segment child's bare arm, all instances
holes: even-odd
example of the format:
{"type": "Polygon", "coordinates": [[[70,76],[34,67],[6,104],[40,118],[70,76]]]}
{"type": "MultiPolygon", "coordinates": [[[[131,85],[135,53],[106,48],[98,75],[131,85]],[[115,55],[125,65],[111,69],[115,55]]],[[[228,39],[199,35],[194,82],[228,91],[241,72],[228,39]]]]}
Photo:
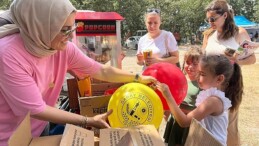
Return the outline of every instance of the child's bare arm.
{"type": "Polygon", "coordinates": [[[214,116],[221,114],[223,111],[223,104],[221,100],[217,97],[212,96],[203,101],[198,107],[186,115],[184,113],[178,106],[175,101],[167,85],[162,83],[157,83],[157,88],[163,95],[167,102],[171,112],[174,116],[178,123],[181,127],[186,127],[190,126],[190,124],[193,117],[199,121],[209,115],[216,115],[214,116]]]}

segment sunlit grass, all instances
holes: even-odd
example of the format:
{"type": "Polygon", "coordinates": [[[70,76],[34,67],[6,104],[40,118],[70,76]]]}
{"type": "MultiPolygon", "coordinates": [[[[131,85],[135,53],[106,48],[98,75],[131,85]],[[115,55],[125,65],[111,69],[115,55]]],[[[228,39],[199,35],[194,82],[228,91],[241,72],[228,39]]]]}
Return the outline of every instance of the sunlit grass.
{"type": "Polygon", "coordinates": [[[252,65],[244,66],[243,65],[242,70],[244,85],[244,91],[245,93],[243,97],[243,100],[240,107],[239,118],[239,128],[241,136],[241,139],[242,145],[246,146],[259,145],[259,64],[254,64],[256,65],[252,65]]]}

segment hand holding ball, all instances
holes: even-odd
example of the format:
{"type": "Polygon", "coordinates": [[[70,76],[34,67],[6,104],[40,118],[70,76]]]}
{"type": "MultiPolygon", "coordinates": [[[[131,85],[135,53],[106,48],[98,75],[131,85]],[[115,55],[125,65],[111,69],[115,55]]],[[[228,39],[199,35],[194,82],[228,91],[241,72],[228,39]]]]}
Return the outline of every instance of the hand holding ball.
{"type": "MultiPolygon", "coordinates": [[[[164,83],[168,85],[171,93],[173,96],[173,97],[178,105],[183,101],[187,93],[187,89],[188,87],[186,78],[180,69],[175,65],[168,63],[157,63],[147,67],[145,71],[144,70],[143,75],[149,75],[155,77],[159,82],[164,83]]],[[[157,90],[155,92],[158,94],[163,104],[164,111],[165,110],[169,110],[169,107],[161,92],[157,90]]]]}
{"type": "Polygon", "coordinates": [[[109,102],[108,106],[108,110],[113,109],[113,113],[108,117],[111,127],[129,127],[133,126],[149,124],[154,124],[155,128],[159,128],[161,122],[163,117],[163,105],[155,91],[149,87],[143,84],[137,83],[129,83],[122,86],[115,91],[112,96],[109,102]]]}

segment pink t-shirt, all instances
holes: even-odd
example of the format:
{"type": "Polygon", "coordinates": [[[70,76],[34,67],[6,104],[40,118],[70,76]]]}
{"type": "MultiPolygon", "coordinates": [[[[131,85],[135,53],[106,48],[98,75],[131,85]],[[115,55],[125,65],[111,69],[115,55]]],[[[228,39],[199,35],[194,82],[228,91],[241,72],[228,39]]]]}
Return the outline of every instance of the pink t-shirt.
{"type": "MultiPolygon", "coordinates": [[[[65,51],[59,51],[54,55],[42,58],[38,58],[28,53],[25,48],[22,39],[19,34],[14,34],[0,39],[0,145],[6,145],[9,138],[29,111],[32,115],[40,113],[45,109],[46,105],[54,106],[59,96],[65,77],[67,71],[71,70],[80,77],[84,77],[95,73],[101,69],[101,64],[98,63],[89,58],[80,51],[73,43],[69,42],[65,51]]],[[[38,120],[31,118],[32,133],[34,137],[38,137],[46,126],[47,122],[38,120]]]]}

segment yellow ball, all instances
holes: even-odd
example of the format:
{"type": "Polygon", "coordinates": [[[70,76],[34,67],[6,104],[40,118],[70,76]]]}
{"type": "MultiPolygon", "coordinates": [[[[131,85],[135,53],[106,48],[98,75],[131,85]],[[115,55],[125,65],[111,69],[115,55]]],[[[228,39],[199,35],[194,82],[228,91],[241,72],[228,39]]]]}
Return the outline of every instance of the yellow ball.
{"type": "Polygon", "coordinates": [[[163,117],[163,106],[161,101],[159,97],[154,90],[147,86],[143,84],[137,83],[128,83],[118,88],[109,101],[108,110],[113,109],[113,113],[108,117],[111,127],[129,127],[133,126],[142,125],[153,124],[158,129],[160,125],[163,117]]]}

